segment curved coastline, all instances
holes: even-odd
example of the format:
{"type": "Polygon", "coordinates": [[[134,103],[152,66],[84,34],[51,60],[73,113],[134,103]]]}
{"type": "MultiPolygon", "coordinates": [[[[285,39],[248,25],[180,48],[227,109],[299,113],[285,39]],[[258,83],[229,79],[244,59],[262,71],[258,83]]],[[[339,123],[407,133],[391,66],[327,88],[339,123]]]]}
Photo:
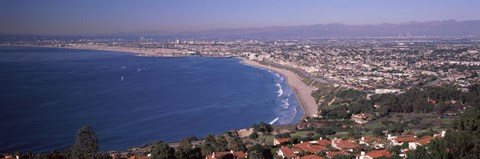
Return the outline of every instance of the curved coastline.
{"type": "MultiPolygon", "coordinates": [[[[315,117],[318,113],[318,106],[315,100],[311,95],[313,88],[305,84],[298,75],[291,71],[284,69],[271,66],[264,65],[254,61],[244,58],[236,57],[240,59],[242,64],[248,65],[254,67],[258,67],[270,70],[278,73],[285,77],[287,83],[293,90],[297,100],[299,103],[303,111],[302,119],[305,119],[307,117],[315,117]]],[[[135,53],[141,56],[169,57],[180,57],[177,55],[172,55],[163,53],[166,52],[173,51],[170,49],[162,49],[158,50],[154,49],[129,48],[123,47],[98,46],[78,45],[77,46],[61,47],[67,49],[95,50],[104,51],[114,51],[128,53],[135,53]]],[[[53,47],[47,46],[47,48],[60,48],[58,47],[53,47]]],[[[33,47],[46,47],[44,46],[30,46],[33,47]]],[[[187,54],[183,56],[188,56],[187,54]]]]}
{"type": "Polygon", "coordinates": [[[318,110],[318,107],[316,103],[314,98],[311,95],[313,88],[309,86],[308,86],[304,83],[303,82],[300,77],[291,71],[288,70],[275,67],[264,65],[254,61],[243,58],[238,58],[241,60],[243,64],[248,65],[255,67],[258,67],[270,70],[278,73],[285,77],[288,84],[294,91],[294,93],[298,101],[302,108],[304,113],[302,117],[304,119],[307,117],[313,117],[317,114],[318,110]]]}

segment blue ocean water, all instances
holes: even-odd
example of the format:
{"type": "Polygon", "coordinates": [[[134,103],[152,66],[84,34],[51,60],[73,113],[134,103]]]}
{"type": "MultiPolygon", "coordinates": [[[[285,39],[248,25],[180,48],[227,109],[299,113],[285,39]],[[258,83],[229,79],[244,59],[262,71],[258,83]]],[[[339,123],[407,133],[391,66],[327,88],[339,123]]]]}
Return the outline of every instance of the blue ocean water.
{"type": "Polygon", "coordinates": [[[75,142],[76,130],[85,125],[91,125],[96,132],[100,142],[100,149],[104,151],[125,149],[157,141],[177,141],[182,138],[192,135],[203,137],[207,134],[221,133],[229,130],[248,127],[261,121],[277,124],[297,123],[303,114],[292,91],[285,82],[282,76],[270,71],[241,64],[240,59],[230,58],[215,58],[193,57],[169,58],[139,57],[129,53],[120,53],[100,51],[21,47],[0,47],[0,121],[1,130],[0,137],[0,152],[44,152],[66,148],[75,142]]]}

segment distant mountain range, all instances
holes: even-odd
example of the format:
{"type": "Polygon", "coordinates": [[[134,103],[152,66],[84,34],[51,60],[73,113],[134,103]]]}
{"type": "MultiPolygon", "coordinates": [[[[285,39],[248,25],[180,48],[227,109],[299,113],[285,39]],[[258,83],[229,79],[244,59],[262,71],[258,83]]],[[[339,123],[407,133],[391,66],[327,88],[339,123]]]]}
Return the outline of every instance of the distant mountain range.
{"type": "Polygon", "coordinates": [[[439,36],[443,37],[462,36],[468,36],[472,35],[476,36],[480,36],[480,20],[461,21],[449,20],[444,21],[413,22],[398,24],[387,24],[387,23],[375,25],[356,25],[334,24],[320,24],[316,25],[294,26],[276,27],[254,28],[232,29],[221,29],[204,31],[173,34],[169,34],[181,38],[198,38],[202,39],[229,38],[259,38],[276,39],[317,38],[342,37],[380,37],[404,35],[419,36],[439,36]]]}
{"type": "Polygon", "coordinates": [[[151,31],[147,32],[125,33],[99,34],[77,35],[59,35],[55,36],[29,35],[8,35],[6,34],[0,35],[0,41],[11,41],[27,39],[36,39],[48,37],[71,39],[98,37],[107,38],[113,38],[111,37],[133,40],[137,40],[141,37],[166,40],[179,39],[210,39],[214,40],[229,39],[304,39],[327,38],[358,37],[385,37],[402,35],[419,36],[459,37],[460,36],[480,36],[480,20],[459,21],[451,20],[444,21],[412,22],[397,24],[389,24],[387,23],[375,25],[348,25],[336,23],[334,24],[326,24],[295,26],[281,26],[275,27],[253,28],[225,29],[220,29],[203,31],[174,33],[170,32],[151,31]]]}

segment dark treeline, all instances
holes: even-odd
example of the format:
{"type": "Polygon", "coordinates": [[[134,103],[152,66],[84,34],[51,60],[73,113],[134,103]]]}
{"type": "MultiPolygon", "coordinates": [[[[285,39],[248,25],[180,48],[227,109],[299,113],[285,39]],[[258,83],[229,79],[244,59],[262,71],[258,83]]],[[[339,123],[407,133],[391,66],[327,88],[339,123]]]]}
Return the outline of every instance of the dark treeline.
{"type": "Polygon", "coordinates": [[[111,159],[112,157],[107,153],[103,153],[99,151],[99,147],[97,138],[95,133],[93,129],[88,126],[84,126],[77,131],[75,143],[69,148],[64,150],[58,151],[54,151],[50,153],[44,153],[34,154],[29,152],[21,154],[17,152],[16,154],[19,158],[24,159],[111,159]]]}
{"type": "Polygon", "coordinates": [[[371,97],[371,102],[378,106],[378,111],[381,116],[386,115],[391,112],[402,113],[429,113],[434,112],[440,114],[448,112],[456,112],[464,107],[471,106],[476,106],[480,105],[479,93],[480,85],[476,84],[468,88],[468,92],[463,92],[456,88],[451,86],[447,87],[432,87],[421,89],[411,89],[403,93],[397,95],[389,94],[376,95],[371,97]]]}
{"type": "Polygon", "coordinates": [[[450,129],[447,132],[445,138],[438,138],[431,141],[427,146],[423,147],[417,147],[417,149],[409,152],[407,156],[410,159],[458,159],[462,158],[467,159],[480,158],[480,109],[476,108],[470,108],[458,119],[453,122],[450,129]]]}
{"type": "Polygon", "coordinates": [[[334,96],[341,101],[336,101],[332,106],[326,107],[322,107],[321,116],[328,119],[348,119],[352,114],[363,113],[368,113],[380,117],[388,115],[391,113],[436,113],[440,115],[447,113],[456,114],[457,112],[465,107],[476,107],[480,106],[480,85],[476,84],[468,88],[468,91],[464,92],[453,86],[441,87],[431,87],[419,89],[411,89],[407,90],[403,93],[397,94],[386,94],[374,95],[367,99],[364,92],[352,90],[342,90],[334,96]]]}
{"type": "MultiPolygon", "coordinates": [[[[57,151],[53,151],[49,153],[40,153],[36,154],[28,152],[26,153],[16,153],[15,155],[22,159],[114,159],[127,159],[134,155],[137,156],[146,156],[150,153],[152,159],[196,159],[203,158],[208,155],[212,155],[213,152],[220,152],[233,151],[248,152],[249,158],[260,159],[274,157],[271,151],[271,147],[263,147],[258,144],[247,149],[244,142],[239,138],[237,133],[229,132],[218,135],[207,135],[201,143],[194,146],[193,142],[200,140],[193,136],[187,137],[181,140],[175,149],[171,147],[168,143],[160,142],[154,144],[141,151],[141,153],[133,154],[132,152],[124,153],[107,153],[99,151],[99,147],[98,140],[94,131],[91,127],[86,126],[79,129],[76,135],[76,142],[68,149],[57,151]]],[[[257,138],[259,134],[270,134],[273,130],[271,125],[263,122],[258,123],[260,124],[253,124],[253,130],[255,135],[251,135],[250,138],[257,138]]],[[[228,155],[221,158],[228,158],[228,155]]]]}

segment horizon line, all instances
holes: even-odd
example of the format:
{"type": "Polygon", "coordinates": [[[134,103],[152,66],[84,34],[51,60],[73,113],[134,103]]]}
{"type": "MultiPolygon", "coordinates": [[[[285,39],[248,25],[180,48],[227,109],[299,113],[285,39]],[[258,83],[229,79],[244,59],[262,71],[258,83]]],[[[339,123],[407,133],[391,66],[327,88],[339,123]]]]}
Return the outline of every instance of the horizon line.
{"type": "Polygon", "coordinates": [[[480,19],[459,20],[453,19],[445,19],[441,20],[417,21],[411,21],[395,23],[384,22],[380,23],[370,24],[348,24],[339,22],[337,23],[326,23],[310,24],[288,25],[267,26],[259,27],[232,27],[216,28],[200,30],[178,31],[165,31],[159,30],[143,31],[121,32],[116,32],[108,33],[104,32],[92,33],[62,33],[56,34],[48,33],[42,34],[34,33],[12,34],[4,33],[0,33],[0,36],[106,36],[114,34],[134,34],[139,35],[148,33],[152,33],[160,35],[169,35],[193,33],[213,31],[227,30],[244,29],[262,29],[269,28],[292,27],[302,27],[306,26],[325,25],[339,25],[352,26],[385,25],[398,25],[414,23],[442,22],[446,22],[450,21],[459,22],[480,21],[480,19]]]}

